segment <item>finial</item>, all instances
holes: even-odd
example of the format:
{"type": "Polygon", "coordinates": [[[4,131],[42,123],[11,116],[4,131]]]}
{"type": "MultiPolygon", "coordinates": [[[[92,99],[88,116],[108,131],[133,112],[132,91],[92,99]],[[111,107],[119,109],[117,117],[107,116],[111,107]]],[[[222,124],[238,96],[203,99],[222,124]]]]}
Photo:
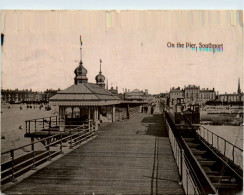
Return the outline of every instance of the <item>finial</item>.
{"type": "Polygon", "coordinates": [[[101,72],[101,66],[102,60],[100,58],[100,74],[101,72]]]}

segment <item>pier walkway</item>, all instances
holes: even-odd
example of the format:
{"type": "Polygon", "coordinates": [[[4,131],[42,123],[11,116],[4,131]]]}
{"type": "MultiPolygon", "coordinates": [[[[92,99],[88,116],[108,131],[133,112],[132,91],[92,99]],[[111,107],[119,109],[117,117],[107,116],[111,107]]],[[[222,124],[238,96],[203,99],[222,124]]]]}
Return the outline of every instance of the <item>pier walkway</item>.
{"type": "Polygon", "coordinates": [[[4,193],[9,194],[97,194],[184,194],[182,187],[179,183],[180,181],[177,168],[170,145],[163,118],[161,114],[148,115],[143,113],[136,113],[132,118],[121,122],[115,122],[103,128],[98,132],[98,136],[94,139],[71,152],[32,175],[21,182],[7,189],[4,193]]]}

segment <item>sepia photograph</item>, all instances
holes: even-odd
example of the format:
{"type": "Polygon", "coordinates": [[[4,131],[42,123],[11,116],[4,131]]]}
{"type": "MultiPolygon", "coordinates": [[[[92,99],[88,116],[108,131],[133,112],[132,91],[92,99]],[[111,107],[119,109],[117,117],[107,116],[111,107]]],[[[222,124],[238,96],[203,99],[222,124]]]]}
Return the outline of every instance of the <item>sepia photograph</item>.
{"type": "Polygon", "coordinates": [[[191,195],[212,194],[239,195],[243,193],[243,10],[172,10],[166,9],[148,10],[108,10],[104,9],[76,10],[15,10],[1,9],[1,16],[1,193],[6,194],[126,194],[146,194],[191,195]]]}

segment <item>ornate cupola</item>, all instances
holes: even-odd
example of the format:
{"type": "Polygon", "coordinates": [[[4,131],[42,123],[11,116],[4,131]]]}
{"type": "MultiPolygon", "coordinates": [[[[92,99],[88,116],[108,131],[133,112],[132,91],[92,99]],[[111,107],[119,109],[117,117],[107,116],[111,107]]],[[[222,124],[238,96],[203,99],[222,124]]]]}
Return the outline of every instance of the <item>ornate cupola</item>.
{"type": "Polygon", "coordinates": [[[88,78],[86,76],[87,72],[88,71],[84,68],[83,63],[84,62],[80,61],[79,66],[75,69],[74,74],[75,72],[75,76],[74,80],[75,84],[82,83],[86,83],[88,82],[88,78]]]}
{"type": "Polygon", "coordinates": [[[101,65],[102,61],[100,58],[100,70],[99,74],[95,77],[96,83],[98,85],[102,87],[103,88],[105,88],[105,76],[102,74],[101,69],[101,65]]]}

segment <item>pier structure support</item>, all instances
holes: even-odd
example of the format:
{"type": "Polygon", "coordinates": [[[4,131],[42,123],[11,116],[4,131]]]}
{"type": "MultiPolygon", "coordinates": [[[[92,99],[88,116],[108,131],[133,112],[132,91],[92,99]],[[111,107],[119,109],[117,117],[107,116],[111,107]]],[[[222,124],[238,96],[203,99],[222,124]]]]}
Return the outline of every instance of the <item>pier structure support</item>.
{"type": "Polygon", "coordinates": [[[60,122],[59,129],[60,131],[64,131],[65,125],[65,106],[59,106],[59,114],[60,122]]]}
{"type": "Polygon", "coordinates": [[[129,104],[127,104],[127,109],[126,107],[127,113],[127,119],[131,118],[130,117],[129,110],[129,104]]]}
{"type": "Polygon", "coordinates": [[[98,107],[93,107],[93,118],[95,125],[95,129],[97,132],[98,128],[98,122],[99,124],[98,117],[98,107]]]}
{"type": "Polygon", "coordinates": [[[115,122],[115,105],[112,105],[112,122],[115,122]]]}

